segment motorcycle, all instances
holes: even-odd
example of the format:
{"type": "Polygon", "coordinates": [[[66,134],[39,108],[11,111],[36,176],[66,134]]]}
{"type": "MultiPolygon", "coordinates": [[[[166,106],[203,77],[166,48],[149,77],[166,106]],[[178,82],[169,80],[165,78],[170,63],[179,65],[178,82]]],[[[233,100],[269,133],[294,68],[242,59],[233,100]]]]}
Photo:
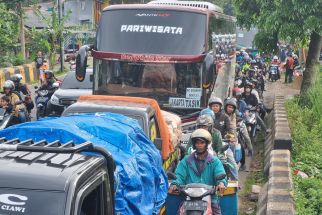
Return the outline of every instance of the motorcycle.
{"type": "Polygon", "coordinates": [[[269,73],[269,79],[273,82],[278,80],[278,65],[271,65],[269,73]]]}
{"type": "Polygon", "coordinates": [[[36,116],[37,120],[46,116],[46,110],[47,104],[50,98],[48,91],[49,90],[38,90],[36,91],[37,95],[35,100],[36,104],[36,108],[37,108],[36,112],[36,116]]]}
{"type": "MultiPolygon", "coordinates": [[[[51,93],[47,90],[41,90],[36,86],[35,85],[35,89],[39,89],[35,91],[37,95],[35,99],[36,107],[37,108],[36,112],[36,116],[37,120],[46,116],[47,116],[46,112],[47,104],[51,97],[53,93],[52,91],[51,93]]],[[[53,85],[53,89],[56,90],[58,89],[60,85],[58,81],[56,81],[53,85]]]]}
{"type": "Polygon", "coordinates": [[[245,121],[247,129],[249,133],[250,138],[253,140],[255,138],[257,129],[257,118],[256,120],[257,107],[248,106],[247,109],[247,113],[245,117],[245,121]]]}
{"type": "MultiPolygon", "coordinates": [[[[215,194],[216,190],[216,188],[212,186],[207,185],[198,183],[194,183],[190,184],[178,186],[178,192],[183,194],[185,197],[185,199],[182,205],[179,210],[178,214],[181,215],[212,215],[211,199],[211,195],[215,194]]],[[[226,176],[227,175],[223,174],[216,177],[216,180],[221,180],[225,178],[226,176]]]]}

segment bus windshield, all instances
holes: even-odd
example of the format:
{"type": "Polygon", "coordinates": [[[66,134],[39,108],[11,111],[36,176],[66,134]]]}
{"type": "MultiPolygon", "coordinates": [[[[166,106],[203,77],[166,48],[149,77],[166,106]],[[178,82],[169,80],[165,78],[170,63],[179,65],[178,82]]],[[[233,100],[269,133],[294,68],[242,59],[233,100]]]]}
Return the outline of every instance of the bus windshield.
{"type": "Polygon", "coordinates": [[[123,61],[107,60],[96,59],[95,66],[96,71],[94,85],[94,94],[105,94],[131,96],[146,97],[153,98],[157,100],[161,106],[167,106],[177,108],[200,108],[200,100],[202,92],[201,85],[201,77],[202,63],[169,63],[165,64],[159,63],[136,63],[123,61]]]}
{"type": "Polygon", "coordinates": [[[106,52],[121,53],[147,54],[190,55],[199,55],[205,52],[206,47],[206,37],[207,15],[200,13],[183,11],[179,11],[159,9],[119,9],[117,10],[108,10],[103,12],[97,32],[96,42],[97,50],[106,52]]]}

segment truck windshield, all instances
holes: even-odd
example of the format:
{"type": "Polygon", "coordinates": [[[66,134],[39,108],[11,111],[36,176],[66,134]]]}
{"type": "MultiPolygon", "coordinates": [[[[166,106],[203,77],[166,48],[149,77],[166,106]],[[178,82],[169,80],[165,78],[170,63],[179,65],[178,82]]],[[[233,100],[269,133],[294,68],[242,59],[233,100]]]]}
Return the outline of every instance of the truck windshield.
{"type": "Polygon", "coordinates": [[[64,214],[65,204],[65,194],[62,192],[39,190],[14,189],[6,188],[0,188],[0,214],[3,215],[45,215],[43,214],[49,215],[53,215],[64,214]]]}
{"type": "Polygon", "coordinates": [[[131,96],[146,97],[153,98],[157,100],[159,104],[171,107],[190,108],[199,108],[202,89],[201,88],[201,63],[170,64],[154,63],[134,63],[122,61],[104,60],[100,60],[96,59],[95,67],[96,67],[94,90],[94,94],[105,94],[131,96]]]}
{"type": "Polygon", "coordinates": [[[117,10],[108,10],[103,12],[97,32],[97,39],[96,44],[99,51],[120,53],[151,54],[190,55],[195,55],[203,53],[205,49],[207,19],[206,14],[183,11],[179,11],[159,9],[121,9],[117,10]]]}

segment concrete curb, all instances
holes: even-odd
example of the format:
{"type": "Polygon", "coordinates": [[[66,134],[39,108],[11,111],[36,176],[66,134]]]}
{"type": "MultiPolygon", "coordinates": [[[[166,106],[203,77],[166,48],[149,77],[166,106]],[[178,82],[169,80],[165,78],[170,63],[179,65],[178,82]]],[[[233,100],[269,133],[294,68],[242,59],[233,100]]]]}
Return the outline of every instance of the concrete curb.
{"type": "Polygon", "coordinates": [[[291,192],[293,186],[292,182],[290,164],[291,159],[290,154],[292,147],[291,131],[288,123],[286,110],[284,104],[284,96],[275,96],[274,103],[274,109],[267,117],[266,122],[268,126],[272,131],[266,136],[264,148],[264,173],[269,179],[262,189],[257,206],[257,214],[262,215],[291,215],[295,214],[295,208],[293,198],[291,192]]]}
{"type": "Polygon", "coordinates": [[[10,76],[14,75],[15,74],[21,74],[23,77],[23,82],[27,83],[31,83],[34,81],[38,80],[39,76],[34,64],[27,64],[19,66],[4,68],[0,68],[0,86],[3,86],[4,82],[10,78],[10,76]]]}

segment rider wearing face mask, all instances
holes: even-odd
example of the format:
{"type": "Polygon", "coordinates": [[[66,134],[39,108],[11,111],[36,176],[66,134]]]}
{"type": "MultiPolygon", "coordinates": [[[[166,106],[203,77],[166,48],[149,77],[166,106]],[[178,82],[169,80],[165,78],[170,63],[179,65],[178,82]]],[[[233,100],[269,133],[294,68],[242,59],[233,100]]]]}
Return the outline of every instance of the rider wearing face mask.
{"type": "MultiPolygon", "coordinates": [[[[216,186],[219,196],[222,196],[226,186],[227,186],[227,182],[226,178],[221,180],[215,180],[220,176],[226,174],[223,166],[220,160],[215,156],[210,155],[207,150],[212,138],[210,133],[204,129],[197,129],[191,135],[193,147],[196,150],[192,154],[187,156],[179,162],[175,172],[176,178],[171,184],[169,190],[169,194],[177,190],[177,185],[184,185],[192,183],[200,183],[212,186],[216,186]]],[[[219,203],[216,191],[212,196],[211,204],[214,215],[221,215],[219,203]]]]}
{"type": "Polygon", "coordinates": [[[225,135],[225,134],[232,131],[232,129],[230,125],[230,122],[229,118],[222,110],[223,103],[221,99],[217,97],[211,97],[209,100],[208,105],[209,103],[209,108],[213,111],[215,115],[214,120],[214,127],[220,131],[223,138],[225,135]]]}
{"type": "Polygon", "coordinates": [[[258,101],[259,102],[257,98],[252,92],[253,84],[249,82],[248,81],[244,87],[244,92],[242,93],[242,97],[248,106],[249,105],[254,106],[258,105],[258,101]]]}

